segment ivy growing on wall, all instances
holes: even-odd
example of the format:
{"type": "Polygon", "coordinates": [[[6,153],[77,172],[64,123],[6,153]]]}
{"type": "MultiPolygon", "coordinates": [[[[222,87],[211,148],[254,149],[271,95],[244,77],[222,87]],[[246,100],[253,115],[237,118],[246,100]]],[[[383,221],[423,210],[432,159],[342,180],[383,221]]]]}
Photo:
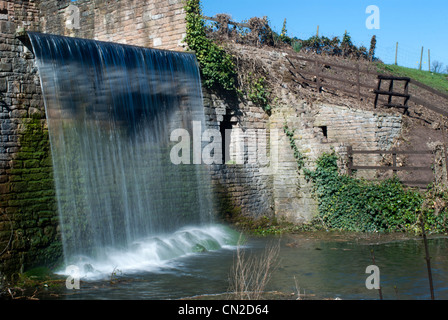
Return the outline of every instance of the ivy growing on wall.
{"type": "Polygon", "coordinates": [[[294,130],[291,130],[286,123],[285,123],[283,128],[285,133],[289,140],[290,146],[293,151],[293,154],[297,164],[297,169],[300,175],[301,170],[304,169],[305,161],[305,157],[300,151],[297,146],[295,142],[294,135],[294,130]]]}
{"type": "Polygon", "coordinates": [[[232,57],[226,51],[211,40],[206,37],[205,24],[202,15],[201,5],[199,0],[187,0],[185,5],[186,17],[186,36],[185,41],[190,49],[196,53],[197,58],[203,78],[203,85],[208,88],[220,87],[226,90],[235,90],[235,76],[236,78],[235,68],[232,57]]]}
{"type": "Polygon", "coordinates": [[[446,222],[448,215],[446,211],[436,213],[434,208],[421,206],[427,196],[416,190],[406,189],[397,178],[387,180],[377,183],[339,174],[337,163],[337,155],[333,153],[329,154],[325,153],[316,162],[317,168],[313,171],[304,168],[305,176],[314,183],[314,192],[318,201],[319,217],[328,229],[333,229],[364,232],[411,232],[420,233],[420,220],[423,216],[426,224],[424,229],[434,233],[446,233],[448,229],[446,222]]]}
{"type": "Polygon", "coordinates": [[[265,77],[254,78],[252,73],[250,74],[248,82],[248,91],[247,89],[248,98],[256,105],[260,107],[270,116],[272,108],[269,101],[270,97],[269,98],[270,94],[267,88],[266,81],[265,77]]]}
{"type": "Polygon", "coordinates": [[[247,77],[242,77],[245,79],[244,83],[236,84],[237,72],[233,57],[211,39],[207,38],[205,25],[199,0],[187,0],[185,5],[186,17],[186,29],[187,33],[185,41],[188,45],[189,49],[195,52],[200,68],[204,86],[209,89],[218,88],[224,89],[241,95],[245,93],[250,100],[256,105],[261,108],[269,115],[271,114],[270,95],[265,77],[251,74],[247,77]]]}

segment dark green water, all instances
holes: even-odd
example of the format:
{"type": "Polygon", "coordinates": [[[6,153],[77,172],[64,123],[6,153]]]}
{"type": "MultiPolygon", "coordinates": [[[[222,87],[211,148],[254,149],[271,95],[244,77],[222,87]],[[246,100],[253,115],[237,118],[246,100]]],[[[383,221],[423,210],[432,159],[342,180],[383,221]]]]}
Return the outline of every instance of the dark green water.
{"type": "MultiPolygon", "coordinates": [[[[372,253],[373,249],[376,264],[380,270],[380,282],[384,299],[430,299],[430,293],[423,241],[419,238],[405,239],[401,236],[370,236],[351,234],[330,233],[324,234],[312,233],[292,236],[254,238],[250,238],[244,247],[247,254],[260,255],[271,242],[280,240],[279,264],[266,290],[278,292],[270,299],[296,299],[299,291],[302,295],[302,299],[316,299],[339,298],[345,300],[379,299],[378,289],[368,290],[364,284],[369,274],[365,273],[366,267],[373,264],[372,253]]],[[[208,299],[222,298],[229,286],[229,276],[237,248],[229,246],[218,250],[193,254],[176,259],[150,272],[119,273],[110,280],[82,281],[79,290],[64,290],[58,293],[57,299],[176,299],[202,296],[208,299]]],[[[448,239],[444,237],[429,238],[429,246],[436,299],[448,299],[448,239]]]]}

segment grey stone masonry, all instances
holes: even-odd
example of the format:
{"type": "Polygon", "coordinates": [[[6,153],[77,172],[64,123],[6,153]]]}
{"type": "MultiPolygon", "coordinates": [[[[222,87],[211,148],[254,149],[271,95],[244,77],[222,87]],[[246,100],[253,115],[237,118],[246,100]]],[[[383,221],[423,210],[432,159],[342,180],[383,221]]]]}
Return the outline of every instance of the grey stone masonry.
{"type": "Polygon", "coordinates": [[[186,28],[184,5],[183,0],[134,0],[130,1],[80,0],[73,2],[66,0],[49,0],[40,2],[40,28],[41,32],[70,36],[149,47],[180,51],[184,50],[185,45],[182,41],[185,36],[186,28]]]}

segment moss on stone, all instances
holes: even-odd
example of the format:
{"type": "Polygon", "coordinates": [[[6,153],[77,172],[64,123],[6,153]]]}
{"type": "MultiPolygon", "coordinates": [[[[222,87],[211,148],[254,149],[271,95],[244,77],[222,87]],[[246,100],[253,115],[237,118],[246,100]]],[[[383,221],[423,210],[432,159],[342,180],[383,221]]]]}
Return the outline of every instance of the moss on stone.
{"type": "Polygon", "coordinates": [[[41,265],[52,266],[62,257],[62,243],[57,232],[58,216],[53,176],[49,136],[43,120],[35,118],[27,118],[23,120],[23,130],[19,135],[20,148],[11,162],[12,167],[7,171],[8,181],[1,186],[3,191],[0,197],[0,202],[6,205],[4,211],[13,223],[14,237],[9,249],[13,256],[19,256],[24,258],[7,260],[1,271],[6,274],[41,265]],[[21,265],[16,265],[19,260],[21,265]]]}

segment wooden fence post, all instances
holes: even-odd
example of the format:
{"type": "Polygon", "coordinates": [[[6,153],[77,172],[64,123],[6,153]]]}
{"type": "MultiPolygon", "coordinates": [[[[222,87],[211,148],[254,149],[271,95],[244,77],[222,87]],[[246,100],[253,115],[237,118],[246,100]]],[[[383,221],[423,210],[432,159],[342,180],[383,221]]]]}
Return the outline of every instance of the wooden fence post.
{"type": "MultiPolygon", "coordinates": [[[[390,81],[389,88],[389,92],[393,92],[393,89],[394,81],[392,78],[390,81]]],[[[388,104],[391,104],[392,102],[392,95],[389,95],[388,98],[388,104]]]]}
{"type": "Polygon", "coordinates": [[[392,162],[394,163],[392,163],[394,170],[393,168],[393,172],[394,178],[397,174],[397,169],[396,171],[397,165],[397,156],[396,149],[392,149],[393,153],[392,154],[392,162]]]}
{"type": "Polygon", "coordinates": [[[422,66],[423,52],[424,47],[422,45],[421,54],[419,68],[419,70],[422,70],[422,66]]]}
{"type": "Polygon", "coordinates": [[[397,61],[398,51],[398,43],[397,41],[396,46],[395,61],[395,65],[397,65],[397,61]]]}
{"type": "Polygon", "coordinates": [[[356,66],[357,85],[357,89],[358,101],[362,100],[361,99],[360,88],[360,70],[359,63],[357,63],[356,66]]]}
{"type": "Polygon", "coordinates": [[[352,146],[347,146],[347,171],[349,176],[352,176],[353,158],[353,150],[352,146]]]}
{"type": "MultiPolygon", "coordinates": [[[[378,78],[377,89],[375,90],[380,91],[381,87],[382,78],[378,75],[378,78]]],[[[375,97],[374,104],[374,108],[377,108],[378,101],[379,97],[379,95],[377,92],[375,97]]]]}
{"type": "Polygon", "coordinates": [[[316,78],[318,93],[321,93],[321,83],[320,79],[319,64],[317,60],[315,60],[315,66],[316,78]]]}

